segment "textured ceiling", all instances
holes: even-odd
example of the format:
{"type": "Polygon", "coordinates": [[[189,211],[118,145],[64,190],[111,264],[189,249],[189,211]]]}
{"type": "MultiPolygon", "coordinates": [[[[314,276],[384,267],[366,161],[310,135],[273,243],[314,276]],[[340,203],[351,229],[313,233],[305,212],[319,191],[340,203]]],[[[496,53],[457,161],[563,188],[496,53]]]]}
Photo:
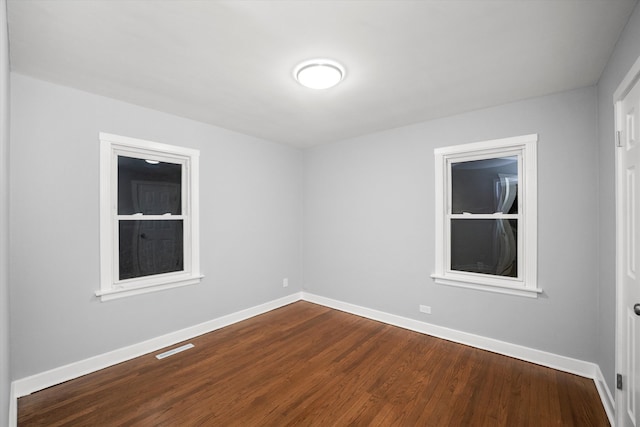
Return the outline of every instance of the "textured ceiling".
{"type": "Polygon", "coordinates": [[[305,147],[531,97],[596,84],[636,0],[534,0],[348,1],[293,1],[63,0],[8,0],[8,12],[11,65],[12,71],[223,127],[265,139],[305,147]],[[339,86],[323,91],[312,91],[297,84],[291,73],[296,64],[316,56],[338,60],[346,67],[346,78],[339,86]]]}

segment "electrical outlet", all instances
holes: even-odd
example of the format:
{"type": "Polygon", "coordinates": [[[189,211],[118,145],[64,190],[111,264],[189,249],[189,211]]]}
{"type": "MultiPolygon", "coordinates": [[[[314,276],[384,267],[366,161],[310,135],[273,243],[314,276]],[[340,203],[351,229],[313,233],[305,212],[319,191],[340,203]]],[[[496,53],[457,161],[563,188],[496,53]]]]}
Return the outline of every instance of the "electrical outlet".
{"type": "Polygon", "coordinates": [[[429,306],[423,305],[419,305],[419,311],[426,314],[431,314],[431,307],[429,306]]]}
{"type": "Polygon", "coordinates": [[[284,288],[288,287],[289,283],[288,282],[288,278],[284,278],[282,284],[284,288]]]}

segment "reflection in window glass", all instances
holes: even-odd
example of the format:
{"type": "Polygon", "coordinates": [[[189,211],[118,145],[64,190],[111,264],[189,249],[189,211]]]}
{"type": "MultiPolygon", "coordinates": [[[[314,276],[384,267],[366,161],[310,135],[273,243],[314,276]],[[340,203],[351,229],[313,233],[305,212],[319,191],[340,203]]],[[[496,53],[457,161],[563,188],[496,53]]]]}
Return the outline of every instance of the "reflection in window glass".
{"type": "Polygon", "coordinates": [[[518,156],[495,158],[480,160],[451,163],[451,195],[452,209],[451,213],[456,214],[468,213],[479,214],[492,214],[498,212],[506,214],[517,214],[518,204],[517,196],[518,190],[518,156]]]}
{"type": "Polygon", "coordinates": [[[145,215],[162,215],[168,213],[175,215],[181,215],[182,165],[178,164],[161,162],[150,162],[143,159],[118,156],[118,215],[131,215],[137,213],[141,213],[145,215]]]}
{"type": "Polygon", "coordinates": [[[133,220],[119,222],[119,246],[120,280],[165,273],[184,270],[183,249],[183,220],[147,220],[143,221],[133,220]]]}
{"type": "Polygon", "coordinates": [[[451,270],[495,275],[509,277],[517,277],[517,231],[518,221],[514,219],[451,219],[451,270]]]}

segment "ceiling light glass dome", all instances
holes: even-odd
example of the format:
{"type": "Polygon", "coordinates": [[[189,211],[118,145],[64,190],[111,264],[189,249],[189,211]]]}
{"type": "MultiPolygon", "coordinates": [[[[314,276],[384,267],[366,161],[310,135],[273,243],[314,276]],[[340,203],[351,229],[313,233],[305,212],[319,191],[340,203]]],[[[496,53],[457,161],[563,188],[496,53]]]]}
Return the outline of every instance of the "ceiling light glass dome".
{"type": "Polygon", "coordinates": [[[294,76],[299,83],[308,88],[321,90],[333,87],[343,80],[345,73],[344,67],[340,64],[334,61],[326,59],[313,59],[299,64],[294,70],[294,76]]]}

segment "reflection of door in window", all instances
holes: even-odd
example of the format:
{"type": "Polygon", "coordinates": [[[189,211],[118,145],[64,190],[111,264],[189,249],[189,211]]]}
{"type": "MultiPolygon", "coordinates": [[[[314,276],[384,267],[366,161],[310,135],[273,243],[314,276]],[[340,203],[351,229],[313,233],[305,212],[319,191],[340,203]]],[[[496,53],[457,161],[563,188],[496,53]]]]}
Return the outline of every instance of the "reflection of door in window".
{"type": "Polygon", "coordinates": [[[168,213],[177,214],[181,214],[180,204],[180,185],[176,183],[172,183],[131,180],[134,211],[147,215],[155,214],[155,215],[168,213]]]}
{"type": "MultiPolygon", "coordinates": [[[[134,221],[134,231],[132,235],[132,257],[133,277],[137,277],[183,270],[183,220],[156,220],[134,221]]],[[[180,213],[180,184],[138,181],[132,181],[132,188],[133,202],[135,211],[145,214],[154,213],[180,213]]]]}

